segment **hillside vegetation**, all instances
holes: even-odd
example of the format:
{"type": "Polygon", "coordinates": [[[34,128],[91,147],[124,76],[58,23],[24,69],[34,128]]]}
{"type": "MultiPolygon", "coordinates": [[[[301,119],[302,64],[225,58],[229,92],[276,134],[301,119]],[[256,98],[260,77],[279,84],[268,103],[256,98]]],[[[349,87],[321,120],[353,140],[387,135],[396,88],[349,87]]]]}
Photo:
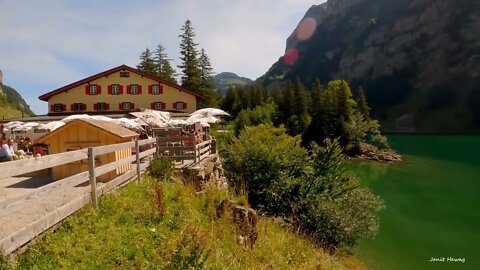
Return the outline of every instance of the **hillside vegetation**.
{"type": "MultiPolygon", "coordinates": [[[[132,183],[123,188],[101,198],[98,211],[89,206],[62,223],[55,231],[47,233],[14,261],[8,268],[15,269],[199,269],[367,269],[364,265],[354,258],[337,255],[331,256],[305,239],[286,228],[283,222],[270,218],[260,218],[257,224],[258,238],[255,247],[251,250],[245,249],[235,241],[235,228],[229,216],[217,217],[216,210],[219,203],[224,199],[229,198],[239,203],[246,200],[241,197],[234,197],[222,191],[210,190],[203,194],[196,196],[193,189],[180,183],[162,182],[147,176],[141,183],[132,183]],[[160,199],[153,194],[161,194],[160,199]]],[[[6,267],[5,257],[2,266],[6,267]]]]}
{"type": "Polygon", "coordinates": [[[2,85],[3,94],[0,97],[0,115],[1,119],[16,118],[22,117],[22,109],[23,111],[23,116],[32,116],[35,114],[31,110],[29,106],[22,97],[15,89],[11,87],[6,85],[2,85]]]}

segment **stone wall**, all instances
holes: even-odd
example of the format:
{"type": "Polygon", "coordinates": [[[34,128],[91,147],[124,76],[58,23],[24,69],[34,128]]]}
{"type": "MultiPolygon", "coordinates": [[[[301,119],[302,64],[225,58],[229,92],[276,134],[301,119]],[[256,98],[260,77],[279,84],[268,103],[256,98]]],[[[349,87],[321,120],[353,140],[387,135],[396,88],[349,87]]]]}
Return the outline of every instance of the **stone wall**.
{"type": "Polygon", "coordinates": [[[192,184],[199,191],[203,190],[209,187],[220,189],[228,189],[228,184],[221,163],[220,159],[218,154],[212,154],[198,164],[193,167],[186,168],[182,169],[183,178],[186,184],[192,184]]]}

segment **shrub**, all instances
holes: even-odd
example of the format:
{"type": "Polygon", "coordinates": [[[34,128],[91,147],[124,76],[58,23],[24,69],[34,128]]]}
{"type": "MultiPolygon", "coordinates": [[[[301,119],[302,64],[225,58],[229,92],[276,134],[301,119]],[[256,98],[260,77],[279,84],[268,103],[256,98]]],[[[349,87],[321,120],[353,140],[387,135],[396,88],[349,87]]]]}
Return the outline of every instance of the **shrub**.
{"type": "Polygon", "coordinates": [[[262,211],[282,217],[295,223],[302,231],[311,235],[314,240],[330,250],[345,246],[352,246],[358,238],[374,236],[378,228],[378,221],[375,213],[382,208],[383,204],[379,197],[375,196],[368,188],[361,186],[357,178],[344,170],[342,151],[338,140],[326,139],[322,148],[313,142],[311,146],[310,157],[305,149],[301,148],[299,138],[285,134],[286,130],[282,127],[278,128],[263,124],[263,125],[247,127],[225,148],[224,163],[228,179],[237,191],[244,189],[247,193],[249,203],[254,207],[262,211]]]}
{"type": "Polygon", "coordinates": [[[281,187],[290,185],[287,183],[279,183],[279,179],[287,182],[290,180],[299,178],[304,172],[305,163],[308,159],[308,155],[305,149],[300,147],[300,137],[292,137],[285,134],[286,130],[282,127],[276,128],[269,124],[261,124],[263,125],[246,127],[240,134],[238,138],[234,138],[231,144],[227,145],[224,151],[224,166],[226,170],[227,176],[232,186],[236,189],[237,193],[244,189],[247,193],[249,203],[254,207],[258,209],[274,213],[281,213],[286,211],[282,206],[289,206],[285,202],[283,197],[287,191],[281,187]]]}
{"type": "Polygon", "coordinates": [[[390,149],[390,147],[389,145],[386,137],[378,133],[376,134],[367,135],[366,142],[380,149],[390,149]]]}
{"type": "Polygon", "coordinates": [[[151,160],[148,169],[148,171],[151,176],[156,178],[161,181],[168,181],[172,175],[174,170],[173,164],[171,159],[170,158],[162,157],[155,157],[155,158],[151,160]]]}
{"type": "Polygon", "coordinates": [[[332,249],[345,246],[352,246],[360,237],[370,237],[375,235],[378,229],[378,222],[375,212],[384,207],[380,198],[374,195],[368,188],[361,186],[358,180],[354,175],[344,171],[343,166],[343,161],[341,156],[342,150],[337,141],[326,139],[323,147],[313,144],[311,150],[313,161],[313,166],[310,174],[301,182],[300,195],[295,207],[302,230],[311,234],[313,238],[327,248],[332,249]]]}
{"type": "Polygon", "coordinates": [[[271,101],[266,104],[262,106],[258,106],[253,109],[246,109],[241,111],[235,120],[233,124],[235,133],[237,135],[247,126],[254,126],[262,124],[271,124],[276,114],[277,108],[274,102],[271,101]]]}

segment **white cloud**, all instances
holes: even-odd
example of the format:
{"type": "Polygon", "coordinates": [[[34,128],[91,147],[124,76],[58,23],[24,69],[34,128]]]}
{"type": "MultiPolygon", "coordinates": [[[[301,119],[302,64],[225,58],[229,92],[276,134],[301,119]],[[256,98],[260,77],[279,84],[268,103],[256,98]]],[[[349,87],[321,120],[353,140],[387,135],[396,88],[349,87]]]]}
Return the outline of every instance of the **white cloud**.
{"type": "Polygon", "coordinates": [[[37,101],[40,95],[74,81],[121,64],[136,65],[141,51],[148,47],[153,50],[159,42],[166,47],[170,57],[174,59],[174,65],[178,64],[178,48],[180,29],[186,19],[191,19],[196,35],[196,40],[206,51],[210,58],[215,72],[230,71],[254,79],[262,75],[284,53],[285,41],[306,11],[313,4],[311,0],[245,0],[231,1],[209,0],[128,1],[124,0],[97,1],[93,0],[80,1],[40,0],[25,1],[3,0],[0,12],[0,67],[3,71],[5,83],[14,87],[21,92],[36,113],[46,113],[47,109],[46,103],[37,101]]]}

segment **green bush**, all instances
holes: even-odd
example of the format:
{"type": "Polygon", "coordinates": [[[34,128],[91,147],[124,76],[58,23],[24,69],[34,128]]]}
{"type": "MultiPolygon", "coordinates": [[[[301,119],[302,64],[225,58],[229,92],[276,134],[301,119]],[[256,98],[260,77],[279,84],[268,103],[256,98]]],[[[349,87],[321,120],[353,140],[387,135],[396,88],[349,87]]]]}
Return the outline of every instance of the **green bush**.
{"type": "Polygon", "coordinates": [[[275,213],[281,213],[287,211],[282,208],[290,205],[284,199],[284,193],[289,191],[284,190],[283,186],[290,186],[291,183],[279,183],[280,180],[287,182],[294,180],[302,176],[308,157],[306,150],[300,147],[300,138],[290,136],[284,133],[287,131],[282,127],[276,128],[269,124],[260,124],[262,125],[246,127],[241,133],[238,138],[234,138],[231,143],[222,151],[224,160],[224,167],[231,185],[236,189],[237,193],[243,190],[247,192],[248,200],[251,205],[256,208],[265,211],[275,213]]]}
{"type": "Polygon", "coordinates": [[[151,160],[148,169],[148,171],[151,176],[156,178],[161,181],[168,181],[172,175],[174,170],[172,159],[164,157],[155,157],[155,158],[151,160]]]}
{"type": "Polygon", "coordinates": [[[271,124],[275,116],[277,109],[276,105],[273,101],[269,101],[268,103],[262,106],[258,106],[253,109],[246,109],[241,111],[235,120],[233,124],[235,133],[237,135],[247,126],[254,126],[262,124],[271,124]]]}
{"type": "Polygon", "coordinates": [[[296,209],[301,228],[312,235],[314,239],[327,248],[332,249],[345,246],[352,246],[358,238],[374,236],[378,229],[378,222],[375,212],[383,208],[383,204],[380,198],[376,196],[367,188],[361,185],[354,175],[344,170],[342,155],[342,150],[337,140],[326,139],[322,148],[314,143],[311,147],[311,153],[313,160],[313,165],[309,175],[301,183],[300,194],[296,209]]]}
{"type": "Polygon", "coordinates": [[[322,148],[316,144],[311,145],[310,157],[305,149],[301,147],[299,138],[287,135],[284,128],[275,128],[270,125],[260,125],[245,128],[225,149],[224,164],[228,179],[237,191],[243,189],[247,192],[249,204],[262,211],[282,217],[293,222],[304,232],[312,236],[315,241],[332,250],[340,247],[353,245],[358,238],[374,236],[378,228],[378,221],[375,213],[383,207],[382,201],[367,188],[361,185],[355,176],[345,171],[343,163],[342,150],[337,140],[326,139],[322,148]]]}
{"type": "Polygon", "coordinates": [[[377,148],[382,149],[390,149],[390,147],[389,145],[386,137],[378,133],[376,134],[372,134],[367,136],[366,141],[367,143],[377,147],[377,148]]]}

